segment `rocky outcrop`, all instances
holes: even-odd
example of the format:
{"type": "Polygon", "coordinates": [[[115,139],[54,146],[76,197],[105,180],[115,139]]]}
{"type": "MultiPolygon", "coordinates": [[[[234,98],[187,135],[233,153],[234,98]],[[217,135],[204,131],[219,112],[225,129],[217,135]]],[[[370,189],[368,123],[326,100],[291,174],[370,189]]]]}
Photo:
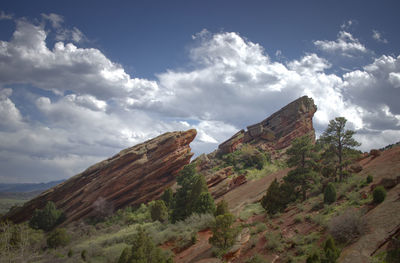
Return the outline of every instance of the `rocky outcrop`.
{"type": "Polygon", "coordinates": [[[196,130],[189,130],[184,132],[174,132],[166,133],[148,141],[124,150],[113,157],[91,166],[87,170],[52,188],[26,203],[22,208],[11,211],[5,216],[11,220],[18,223],[29,219],[35,209],[42,209],[49,200],[55,202],[57,207],[64,211],[69,222],[93,215],[99,207],[114,210],[130,205],[138,205],[158,198],[166,188],[174,184],[177,174],[190,160],[193,155],[189,145],[196,136],[196,130]]]}
{"type": "Polygon", "coordinates": [[[308,134],[313,138],[315,137],[315,132],[313,126],[312,119],[317,109],[312,98],[304,96],[287,105],[261,122],[247,127],[247,131],[242,130],[226,141],[219,146],[219,152],[222,154],[230,153],[234,151],[243,143],[247,143],[260,144],[261,149],[268,151],[280,150],[289,147],[293,139],[308,134]]]}

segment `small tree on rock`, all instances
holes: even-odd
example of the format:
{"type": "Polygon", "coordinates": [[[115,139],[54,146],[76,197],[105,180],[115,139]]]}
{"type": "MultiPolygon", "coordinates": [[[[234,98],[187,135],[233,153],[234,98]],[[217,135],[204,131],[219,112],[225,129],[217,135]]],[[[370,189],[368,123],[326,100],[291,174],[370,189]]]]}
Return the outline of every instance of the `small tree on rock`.
{"type": "Polygon", "coordinates": [[[383,202],[385,200],[386,196],[386,191],[384,187],[382,186],[377,186],[373,191],[373,199],[374,203],[378,204],[383,202]]]}

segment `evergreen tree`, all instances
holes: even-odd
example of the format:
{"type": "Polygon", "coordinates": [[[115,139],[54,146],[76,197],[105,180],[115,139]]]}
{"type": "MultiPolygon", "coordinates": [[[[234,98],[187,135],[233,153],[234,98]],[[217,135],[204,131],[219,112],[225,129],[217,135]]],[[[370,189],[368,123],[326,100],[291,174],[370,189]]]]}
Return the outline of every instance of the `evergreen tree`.
{"type": "Polygon", "coordinates": [[[333,151],[337,157],[337,164],[339,171],[339,178],[341,182],[343,179],[343,168],[347,164],[346,159],[346,153],[350,151],[347,151],[353,147],[362,145],[354,139],[353,136],[356,132],[351,130],[346,130],[345,127],[347,120],[343,117],[338,117],[333,120],[331,120],[327,128],[320,138],[321,141],[325,143],[329,146],[329,150],[333,151]]]}
{"type": "Polygon", "coordinates": [[[294,139],[291,146],[286,152],[288,156],[287,165],[290,167],[295,167],[295,169],[290,171],[284,178],[285,183],[292,184],[292,188],[296,190],[299,186],[302,194],[303,202],[306,198],[306,192],[307,190],[313,182],[314,173],[313,172],[313,166],[314,168],[316,163],[314,160],[316,159],[316,155],[314,151],[314,146],[311,137],[305,134],[304,136],[294,139]]]}
{"type": "Polygon", "coordinates": [[[239,228],[232,226],[235,221],[235,217],[231,214],[224,214],[216,217],[215,223],[211,228],[213,235],[209,240],[210,244],[222,251],[225,251],[233,245],[237,236],[239,233],[239,228]]]}
{"type": "Polygon", "coordinates": [[[336,191],[334,185],[331,183],[330,183],[325,187],[324,194],[324,203],[330,204],[336,201],[336,191]]]}
{"type": "Polygon", "coordinates": [[[304,136],[297,138],[292,142],[291,147],[285,152],[288,156],[287,164],[289,167],[306,168],[310,168],[315,164],[314,159],[315,158],[315,154],[313,150],[314,146],[311,137],[308,135],[304,135],[304,136]]]}
{"type": "Polygon", "coordinates": [[[156,200],[155,202],[151,204],[150,208],[150,212],[152,220],[155,221],[157,220],[161,222],[164,222],[168,220],[168,210],[163,200],[156,200]]]}
{"type": "Polygon", "coordinates": [[[167,188],[164,192],[162,196],[161,195],[161,200],[163,200],[167,208],[172,208],[174,200],[173,192],[171,188],[167,188]]]}
{"type": "Polygon", "coordinates": [[[192,163],[184,167],[177,178],[177,182],[180,187],[177,191],[176,194],[175,202],[172,214],[172,222],[183,220],[194,212],[200,212],[198,211],[214,213],[215,209],[215,205],[211,204],[211,200],[213,204],[214,201],[211,195],[201,194],[204,193],[208,193],[208,188],[204,176],[196,173],[196,164],[192,163]],[[201,205],[201,208],[198,208],[198,205],[201,205]]]}
{"type": "Polygon", "coordinates": [[[261,202],[261,204],[266,211],[270,214],[274,214],[282,210],[286,207],[286,202],[283,198],[283,193],[280,191],[282,190],[279,185],[276,178],[271,184],[268,189],[266,195],[262,197],[261,202]]]}
{"type": "Polygon", "coordinates": [[[214,214],[216,209],[213,197],[211,195],[209,192],[202,192],[199,197],[196,205],[194,209],[194,212],[201,214],[209,213],[214,214]]]}

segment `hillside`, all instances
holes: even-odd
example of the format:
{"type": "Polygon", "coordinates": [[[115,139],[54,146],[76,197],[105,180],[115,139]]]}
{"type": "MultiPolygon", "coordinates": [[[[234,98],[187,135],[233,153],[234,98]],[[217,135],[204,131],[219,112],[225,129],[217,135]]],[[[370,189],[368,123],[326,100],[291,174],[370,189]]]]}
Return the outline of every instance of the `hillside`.
{"type": "MultiPolygon", "coordinates": [[[[393,249],[400,237],[400,146],[396,145],[382,151],[375,150],[364,154],[354,151],[344,169],[346,175],[343,181],[335,180],[336,172],[322,170],[335,158],[323,155],[323,149],[316,144],[312,120],[316,107],[310,98],[302,97],[286,106],[259,123],[242,130],[220,145],[215,152],[201,155],[189,164],[192,156],[189,145],[196,135],[194,130],[169,133],[122,151],[113,157],[97,164],[67,181],[50,189],[28,202],[22,207],[9,212],[6,217],[18,223],[29,219],[36,209],[42,209],[48,201],[53,201],[66,217],[61,226],[68,234],[71,241],[51,249],[48,240],[54,231],[33,230],[25,223],[14,225],[7,223],[1,225],[2,233],[19,233],[22,242],[15,246],[2,244],[1,254],[7,261],[21,262],[28,258],[27,262],[117,262],[123,251],[135,244],[139,232],[144,229],[156,246],[162,248],[164,254],[178,263],[193,262],[231,262],[235,263],[290,262],[304,262],[312,254],[323,255],[325,242],[330,234],[335,238],[340,256],[336,262],[383,262],[389,250],[393,249]],[[233,225],[238,231],[233,244],[222,255],[209,243],[217,218],[214,213],[194,213],[175,222],[171,216],[177,208],[178,192],[190,184],[189,179],[176,180],[188,173],[188,166],[193,166],[195,174],[189,174],[189,178],[203,178],[206,191],[219,205],[221,201],[227,202],[227,208],[235,217],[233,225]],[[288,155],[295,139],[302,139],[306,135],[317,155],[313,177],[307,181],[309,185],[302,200],[299,190],[301,183],[292,188],[298,195],[277,213],[267,213],[260,202],[273,182],[283,185],[295,168],[288,165],[288,155]],[[175,204],[167,208],[167,219],[154,220],[153,210],[158,199],[165,201],[165,194],[168,187],[174,190],[175,204]],[[383,203],[373,203],[373,189],[383,185],[387,193],[383,203]],[[331,204],[324,201],[324,189],[330,184],[337,190],[335,199],[331,204]]],[[[186,198],[194,195],[190,191],[186,198]]]]}

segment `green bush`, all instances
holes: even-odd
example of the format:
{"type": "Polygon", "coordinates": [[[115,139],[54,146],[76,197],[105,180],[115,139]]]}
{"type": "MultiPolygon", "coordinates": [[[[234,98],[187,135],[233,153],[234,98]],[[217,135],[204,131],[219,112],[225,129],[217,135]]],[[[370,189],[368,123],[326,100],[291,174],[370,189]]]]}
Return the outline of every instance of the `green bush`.
{"type": "Polygon", "coordinates": [[[261,256],[262,255],[256,254],[255,255],[251,257],[251,258],[246,261],[246,263],[264,263],[269,262],[261,256]]]}
{"type": "Polygon", "coordinates": [[[120,259],[119,257],[118,263],[168,263],[173,262],[171,256],[166,256],[160,248],[156,246],[148,234],[143,228],[139,227],[138,231],[135,235],[132,241],[132,248],[125,248],[121,254],[120,259]]]}
{"type": "Polygon", "coordinates": [[[215,215],[216,216],[225,214],[230,213],[228,206],[228,204],[225,200],[221,200],[217,205],[215,215]]]}
{"type": "Polygon", "coordinates": [[[53,248],[62,247],[68,245],[68,244],[70,241],[70,237],[67,232],[66,229],[62,228],[58,228],[51,232],[48,238],[47,239],[47,243],[48,247],[53,248]]]}
{"type": "Polygon", "coordinates": [[[87,251],[86,250],[82,250],[81,255],[82,260],[86,262],[88,258],[87,253],[87,251]]]}
{"type": "Polygon", "coordinates": [[[46,231],[50,231],[51,230],[58,224],[62,222],[65,218],[65,217],[62,212],[62,211],[56,209],[56,207],[54,203],[50,201],[49,200],[43,210],[36,209],[33,214],[32,218],[29,222],[30,227],[34,229],[41,229],[46,231]]]}
{"type": "Polygon", "coordinates": [[[326,241],[325,240],[324,247],[324,253],[321,262],[324,263],[335,263],[338,258],[339,258],[340,252],[338,248],[337,248],[333,239],[330,235],[326,241]]]}
{"type": "Polygon", "coordinates": [[[261,202],[262,207],[271,215],[281,211],[284,210],[288,202],[288,201],[285,195],[286,195],[287,191],[284,191],[284,187],[282,187],[287,185],[285,184],[281,186],[280,186],[276,179],[271,183],[271,184],[267,190],[267,191],[266,195],[262,197],[261,202]]]}
{"type": "Polygon", "coordinates": [[[150,205],[150,212],[152,220],[155,221],[157,220],[161,222],[164,222],[168,220],[168,209],[163,200],[156,200],[155,202],[150,205]]]}
{"type": "Polygon", "coordinates": [[[235,217],[231,214],[223,214],[225,215],[220,215],[216,217],[215,223],[211,228],[213,235],[209,240],[209,243],[221,251],[225,251],[233,245],[236,237],[239,233],[239,228],[232,226],[235,221],[235,217]]]}
{"type": "Polygon", "coordinates": [[[384,187],[382,186],[377,186],[373,191],[373,202],[377,204],[381,203],[385,200],[386,196],[386,191],[384,187]]]}
{"type": "Polygon", "coordinates": [[[306,262],[307,263],[319,263],[321,262],[319,254],[315,253],[311,254],[311,255],[307,257],[306,262]]]}
{"type": "Polygon", "coordinates": [[[373,176],[372,175],[368,175],[366,179],[366,183],[369,184],[373,182],[373,176]]]}
{"type": "Polygon", "coordinates": [[[329,183],[326,187],[324,191],[324,203],[330,204],[336,201],[336,191],[334,185],[331,183],[329,183]]]}

